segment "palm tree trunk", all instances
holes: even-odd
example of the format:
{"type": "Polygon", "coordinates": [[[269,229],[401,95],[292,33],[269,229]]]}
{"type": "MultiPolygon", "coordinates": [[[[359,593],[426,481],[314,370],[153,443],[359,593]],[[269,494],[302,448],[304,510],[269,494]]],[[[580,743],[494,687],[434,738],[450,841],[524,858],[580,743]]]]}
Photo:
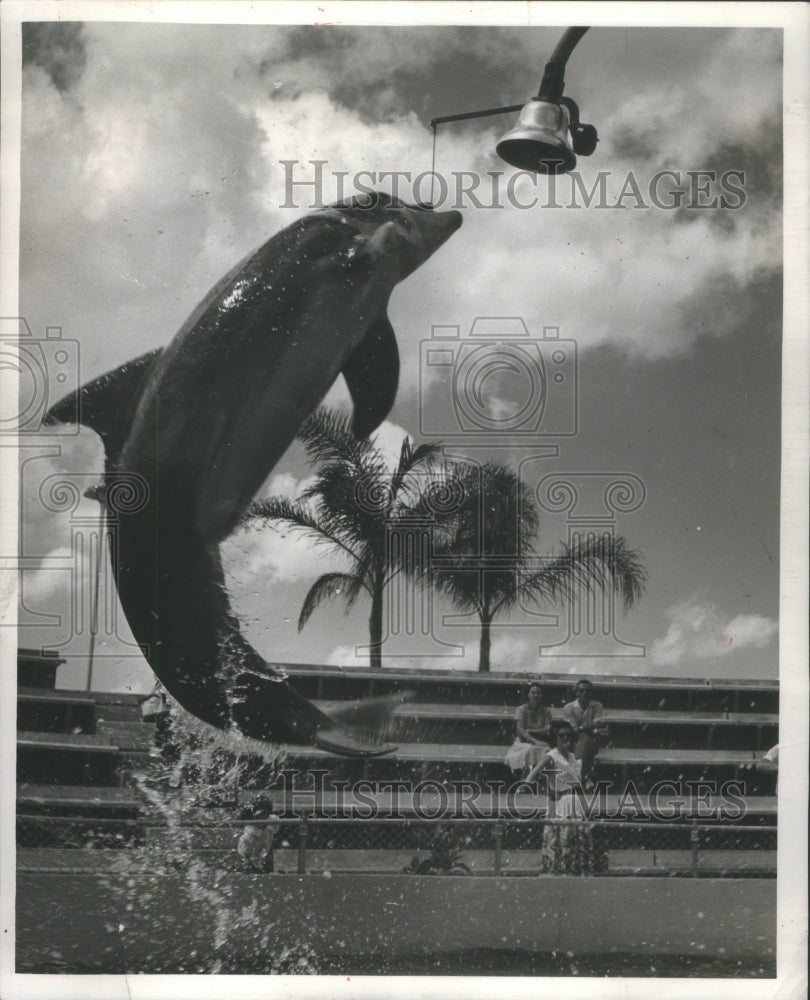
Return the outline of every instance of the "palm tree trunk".
{"type": "Polygon", "coordinates": [[[374,587],[369,624],[370,646],[369,651],[370,665],[371,669],[381,669],[382,665],[381,658],[381,652],[383,632],[383,591],[382,584],[374,587]]]}
{"type": "Polygon", "coordinates": [[[481,615],[481,630],[479,660],[479,672],[490,672],[491,631],[491,626],[492,616],[487,616],[481,615]]]}

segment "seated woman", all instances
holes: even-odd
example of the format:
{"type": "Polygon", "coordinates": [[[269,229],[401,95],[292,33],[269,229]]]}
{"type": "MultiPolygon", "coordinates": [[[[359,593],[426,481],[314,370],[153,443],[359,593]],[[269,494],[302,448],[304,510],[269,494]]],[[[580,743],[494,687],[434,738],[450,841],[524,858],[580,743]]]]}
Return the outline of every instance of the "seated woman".
{"type": "Polygon", "coordinates": [[[533,682],[528,690],[527,702],[518,707],[515,716],[515,741],[507,752],[505,761],[512,771],[529,773],[549,750],[548,735],[551,725],[551,711],[541,705],[541,689],[539,684],[533,682]]]}
{"type": "Polygon", "coordinates": [[[560,721],[551,728],[556,745],[532,770],[526,780],[534,781],[542,774],[546,777],[547,793],[554,807],[550,814],[558,818],[544,824],[541,852],[541,872],[547,874],[569,874],[588,875],[603,870],[603,859],[595,849],[591,825],[587,821],[582,801],[578,793],[581,789],[581,761],[574,756],[575,733],[572,727],[566,721],[560,721]]]}

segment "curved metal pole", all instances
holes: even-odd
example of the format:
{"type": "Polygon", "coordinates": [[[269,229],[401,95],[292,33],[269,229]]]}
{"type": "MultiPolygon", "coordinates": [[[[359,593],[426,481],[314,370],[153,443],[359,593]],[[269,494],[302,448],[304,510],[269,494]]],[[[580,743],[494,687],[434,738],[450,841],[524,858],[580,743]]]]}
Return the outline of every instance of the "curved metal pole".
{"type": "Polygon", "coordinates": [[[574,48],[589,29],[588,27],[569,27],[564,33],[554,50],[544,70],[543,78],[537,95],[537,99],[558,103],[563,95],[565,66],[574,48]]]}
{"type": "Polygon", "coordinates": [[[99,521],[94,564],[94,578],[90,625],[90,636],[86,690],[91,692],[96,641],[99,621],[99,588],[106,538],[106,509],[103,483],[87,489],[83,495],[88,498],[96,501],[99,505],[99,521]]]}
{"type": "Polygon", "coordinates": [[[99,528],[96,544],[93,591],[90,626],[90,639],[88,661],[88,669],[86,690],[91,692],[96,641],[99,619],[99,586],[102,567],[102,561],[104,557],[104,546],[106,530],[106,511],[103,501],[99,498],[99,528]]]}
{"type": "Polygon", "coordinates": [[[549,62],[560,62],[565,65],[573,50],[584,35],[589,29],[589,27],[569,27],[566,30],[551,55],[549,62]]]}

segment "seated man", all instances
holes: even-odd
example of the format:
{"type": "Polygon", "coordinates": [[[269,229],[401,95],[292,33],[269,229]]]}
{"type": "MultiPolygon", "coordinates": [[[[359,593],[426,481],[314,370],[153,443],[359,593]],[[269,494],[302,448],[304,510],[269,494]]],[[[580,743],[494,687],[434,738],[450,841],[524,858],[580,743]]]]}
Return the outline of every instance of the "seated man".
{"type": "Polygon", "coordinates": [[[601,703],[591,699],[592,685],[589,680],[580,680],[575,687],[576,699],[564,706],[561,712],[561,718],[567,721],[574,730],[576,741],[573,755],[581,761],[582,780],[586,785],[590,783],[596,755],[607,736],[607,729],[603,721],[603,707],[601,703]]]}

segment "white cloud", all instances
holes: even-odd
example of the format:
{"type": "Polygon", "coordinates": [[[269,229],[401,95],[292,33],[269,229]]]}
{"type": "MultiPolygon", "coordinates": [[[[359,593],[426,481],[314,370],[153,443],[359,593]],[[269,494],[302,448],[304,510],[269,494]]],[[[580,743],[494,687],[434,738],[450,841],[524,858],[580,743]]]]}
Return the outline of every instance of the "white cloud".
{"type": "Polygon", "coordinates": [[[333,547],[317,543],[311,538],[284,525],[260,525],[252,524],[229,537],[221,546],[221,555],[230,590],[236,595],[239,591],[254,590],[258,586],[311,580],[326,572],[345,572],[351,568],[350,560],[333,547]]]}
{"type": "MultiPolygon", "coordinates": [[[[328,58],[299,52],[291,59],[283,32],[214,28],[88,25],[87,63],[73,100],[60,94],[39,68],[26,73],[23,226],[24,292],[33,313],[56,309],[72,333],[82,332],[92,373],[169,339],[199,298],[240,256],[305,210],[278,208],[285,201],[283,159],[299,160],[301,179],[313,179],[309,159],[326,160],[324,201],[336,195],[333,171],[410,171],[414,176],[429,166],[430,129],[412,113],[382,114],[374,121],[324,92],[337,79],[358,86],[381,77],[379,52],[353,46],[328,50],[328,58]],[[86,309],[86,289],[93,288],[93,310],[86,309]],[[189,31],[194,36],[194,58],[188,56],[189,31]]],[[[725,232],[700,217],[688,225],[661,210],[466,209],[463,229],[394,294],[391,313],[403,357],[402,387],[413,388],[418,381],[417,346],[435,322],[459,323],[466,331],[477,314],[524,316],[536,337],[542,324],[557,324],[583,344],[617,343],[646,356],[687,350],[697,331],[685,327],[680,309],[689,296],[729,275],[741,283],[780,258],[779,213],[752,201],[725,232]]],[[[603,139],[598,156],[579,162],[586,184],[602,168],[621,178],[631,167],[642,181],[665,164],[695,170],[722,144],[753,143],[776,106],[778,39],[738,31],[700,52],[700,71],[680,74],[662,60],[661,78],[612,100],[594,93],[603,139]],[[648,136],[653,154],[623,152],[615,139],[628,132],[648,136]]],[[[499,48],[495,41],[461,33],[421,33],[418,53],[390,31],[376,36],[389,56],[392,72],[415,71],[484,46],[487,59],[499,48]]],[[[441,130],[438,170],[510,171],[492,152],[505,124],[497,120],[489,129],[456,127],[441,130]]],[[[588,39],[597,60],[610,52],[607,34],[599,46],[588,39]]],[[[523,195],[543,194],[548,182],[543,179],[523,195]]],[[[641,58],[636,72],[648,72],[641,58]]]]}
{"type": "Polygon", "coordinates": [[[721,614],[717,608],[699,593],[670,608],[667,614],[669,625],[665,635],[653,641],[650,650],[652,662],[655,666],[674,666],[690,659],[703,660],[730,656],[739,651],[747,648],[764,649],[772,640],[778,632],[778,622],[758,614],[742,614],[729,619],[721,614]]]}
{"type": "Polygon", "coordinates": [[[311,485],[314,479],[312,476],[299,479],[290,473],[280,473],[272,476],[265,487],[261,492],[261,496],[280,496],[295,499],[300,498],[305,489],[311,485]]]}
{"type": "MultiPolygon", "coordinates": [[[[383,644],[383,667],[393,669],[400,668],[407,669],[465,671],[476,672],[479,668],[479,641],[477,632],[470,631],[470,639],[464,642],[456,642],[459,648],[453,651],[447,646],[444,655],[439,655],[439,649],[433,646],[433,655],[420,655],[419,647],[428,646],[426,642],[407,637],[401,637],[383,644]]],[[[491,648],[490,662],[492,671],[524,672],[535,672],[538,667],[537,647],[522,637],[496,631],[491,648]]],[[[368,653],[362,647],[368,643],[368,637],[364,635],[355,645],[342,644],[335,647],[325,660],[330,665],[354,667],[369,667],[368,653]]]]}
{"type": "Polygon", "coordinates": [[[340,645],[333,649],[327,657],[325,661],[327,665],[336,666],[369,667],[369,655],[365,652],[358,654],[356,646],[340,645]]]}
{"type": "MultiPolygon", "coordinates": [[[[20,619],[23,624],[32,624],[40,620],[44,621],[44,616],[58,614],[61,621],[59,627],[52,621],[50,631],[58,630],[49,642],[65,642],[69,637],[75,602],[80,594],[89,595],[92,568],[84,563],[78,563],[74,553],[69,546],[64,546],[46,553],[39,568],[23,568],[19,575],[19,587],[20,619]]],[[[88,621],[85,615],[82,627],[88,628],[88,621]]]]}

